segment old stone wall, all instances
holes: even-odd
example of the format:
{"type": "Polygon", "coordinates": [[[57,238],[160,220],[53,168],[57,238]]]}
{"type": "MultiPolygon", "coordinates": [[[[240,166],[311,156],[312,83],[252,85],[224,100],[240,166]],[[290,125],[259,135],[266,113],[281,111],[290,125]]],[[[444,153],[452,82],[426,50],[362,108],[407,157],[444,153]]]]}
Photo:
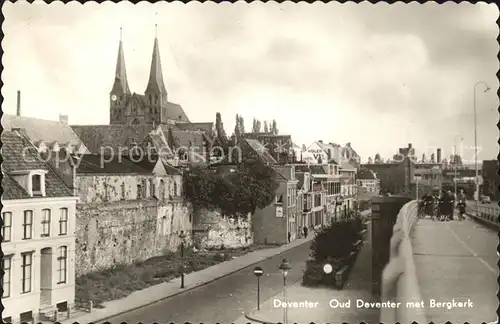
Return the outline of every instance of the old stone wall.
{"type": "Polygon", "coordinates": [[[253,244],[253,239],[251,223],[251,215],[247,215],[247,217],[230,217],[221,215],[221,213],[217,211],[199,210],[196,214],[196,224],[193,228],[193,243],[199,248],[234,248],[248,246],[253,244]]]}
{"type": "Polygon", "coordinates": [[[76,218],[76,275],[80,276],[87,273],[98,271],[113,267],[119,264],[128,264],[160,255],[168,251],[176,251],[180,243],[179,232],[184,231],[186,235],[186,243],[191,244],[192,216],[191,206],[180,198],[181,190],[180,176],[114,176],[97,175],[93,176],[77,176],[76,186],[81,202],[77,205],[76,218]],[[147,189],[144,193],[143,183],[147,183],[147,189]],[[142,191],[139,197],[136,192],[142,191]]]}

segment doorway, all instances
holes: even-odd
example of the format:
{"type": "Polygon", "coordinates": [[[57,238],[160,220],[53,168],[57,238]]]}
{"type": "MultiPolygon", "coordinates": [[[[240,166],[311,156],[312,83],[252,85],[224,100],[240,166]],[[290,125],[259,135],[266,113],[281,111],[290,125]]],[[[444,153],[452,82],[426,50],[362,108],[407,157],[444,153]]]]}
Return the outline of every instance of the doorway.
{"type": "Polygon", "coordinates": [[[41,250],[40,276],[40,289],[41,293],[40,300],[40,305],[42,309],[44,305],[45,306],[51,306],[52,278],[52,248],[45,248],[41,250]]]}

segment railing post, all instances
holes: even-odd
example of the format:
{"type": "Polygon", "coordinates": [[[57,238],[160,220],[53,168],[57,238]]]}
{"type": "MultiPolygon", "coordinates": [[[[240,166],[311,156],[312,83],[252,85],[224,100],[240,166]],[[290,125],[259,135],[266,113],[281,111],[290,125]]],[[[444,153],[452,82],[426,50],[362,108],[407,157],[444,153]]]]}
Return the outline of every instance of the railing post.
{"type": "Polygon", "coordinates": [[[372,257],[372,294],[380,298],[381,288],[382,272],[389,260],[390,254],[390,242],[392,235],[393,227],[396,222],[399,211],[407,202],[411,201],[412,198],[400,196],[392,196],[388,197],[373,197],[371,201],[372,209],[371,223],[372,257]]]}

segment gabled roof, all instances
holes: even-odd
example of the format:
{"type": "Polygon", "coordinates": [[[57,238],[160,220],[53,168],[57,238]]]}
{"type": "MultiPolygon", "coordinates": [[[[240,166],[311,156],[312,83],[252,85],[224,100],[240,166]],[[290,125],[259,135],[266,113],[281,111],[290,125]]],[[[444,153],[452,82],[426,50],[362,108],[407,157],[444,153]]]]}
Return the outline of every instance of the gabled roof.
{"type": "Polygon", "coordinates": [[[74,147],[78,147],[83,144],[82,141],[69,125],[63,122],[26,117],[4,114],[1,122],[4,129],[8,131],[12,130],[12,128],[21,128],[26,134],[29,139],[33,143],[39,143],[42,141],[46,143],[55,142],[61,144],[66,143],[71,145],[74,147]]]}
{"type": "MultiPolygon", "coordinates": [[[[5,131],[0,135],[3,143],[2,150],[2,156],[3,160],[1,166],[4,173],[9,174],[16,171],[44,170],[47,172],[45,176],[45,185],[46,197],[67,197],[72,196],[72,192],[49,166],[43,160],[35,147],[26,136],[15,132],[5,131]]],[[[5,199],[19,199],[26,198],[27,193],[20,185],[12,187],[12,190],[5,199]],[[21,189],[25,193],[20,193],[21,189]]],[[[16,181],[13,179],[8,179],[4,186],[10,181],[16,181]]]]}
{"type": "Polygon", "coordinates": [[[2,196],[1,195],[2,200],[25,199],[31,198],[24,188],[7,173],[4,173],[1,183],[3,191],[2,196]]]}
{"type": "Polygon", "coordinates": [[[75,173],[83,175],[86,174],[140,174],[149,175],[152,173],[152,169],[148,162],[135,163],[126,158],[115,156],[108,156],[97,154],[87,154],[79,157],[81,161],[75,173]]]}
{"type": "Polygon", "coordinates": [[[374,172],[371,170],[369,169],[363,168],[359,170],[357,174],[357,179],[362,180],[373,180],[377,179],[374,172]]]}
{"type": "Polygon", "coordinates": [[[357,169],[354,166],[347,161],[345,160],[341,160],[340,165],[340,166],[342,170],[350,171],[354,171],[357,169]]]}
{"type": "Polygon", "coordinates": [[[121,147],[122,150],[129,148],[134,140],[142,149],[147,149],[147,147],[143,147],[144,142],[149,138],[149,134],[153,129],[152,125],[139,125],[135,126],[117,125],[73,125],[72,128],[92,154],[100,154],[102,149],[104,154],[110,154],[112,150],[117,155],[121,147]]]}
{"type": "Polygon", "coordinates": [[[246,143],[257,153],[262,160],[263,162],[271,164],[276,164],[277,162],[274,158],[269,152],[267,148],[261,143],[257,140],[249,139],[245,139],[246,143]]]}

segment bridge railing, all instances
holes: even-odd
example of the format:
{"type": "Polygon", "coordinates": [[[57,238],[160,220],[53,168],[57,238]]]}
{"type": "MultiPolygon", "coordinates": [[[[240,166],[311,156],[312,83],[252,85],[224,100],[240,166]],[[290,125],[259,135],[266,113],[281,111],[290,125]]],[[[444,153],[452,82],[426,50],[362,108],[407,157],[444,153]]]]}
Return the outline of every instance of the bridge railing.
{"type": "Polygon", "coordinates": [[[373,252],[372,257],[373,275],[375,286],[374,293],[380,293],[380,302],[391,302],[400,303],[399,307],[381,307],[380,322],[385,323],[410,323],[414,322],[427,323],[424,308],[410,307],[414,304],[421,301],[420,289],[418,284],[412,249],[411,236],[414,226],[418,220],[418,202],[405,197],[381,197],[372,201],[372,233],[373,252]]]}
{"type": "Polygon", "coordinates": [[[500,208],[498,207],[482,206],[478,206],[474,203],[469,203],[466,211],[468,215],[478,220],[486,223],[496,228],[500,228],[500,223],[499,218],[500,212],[500,208]]]}

